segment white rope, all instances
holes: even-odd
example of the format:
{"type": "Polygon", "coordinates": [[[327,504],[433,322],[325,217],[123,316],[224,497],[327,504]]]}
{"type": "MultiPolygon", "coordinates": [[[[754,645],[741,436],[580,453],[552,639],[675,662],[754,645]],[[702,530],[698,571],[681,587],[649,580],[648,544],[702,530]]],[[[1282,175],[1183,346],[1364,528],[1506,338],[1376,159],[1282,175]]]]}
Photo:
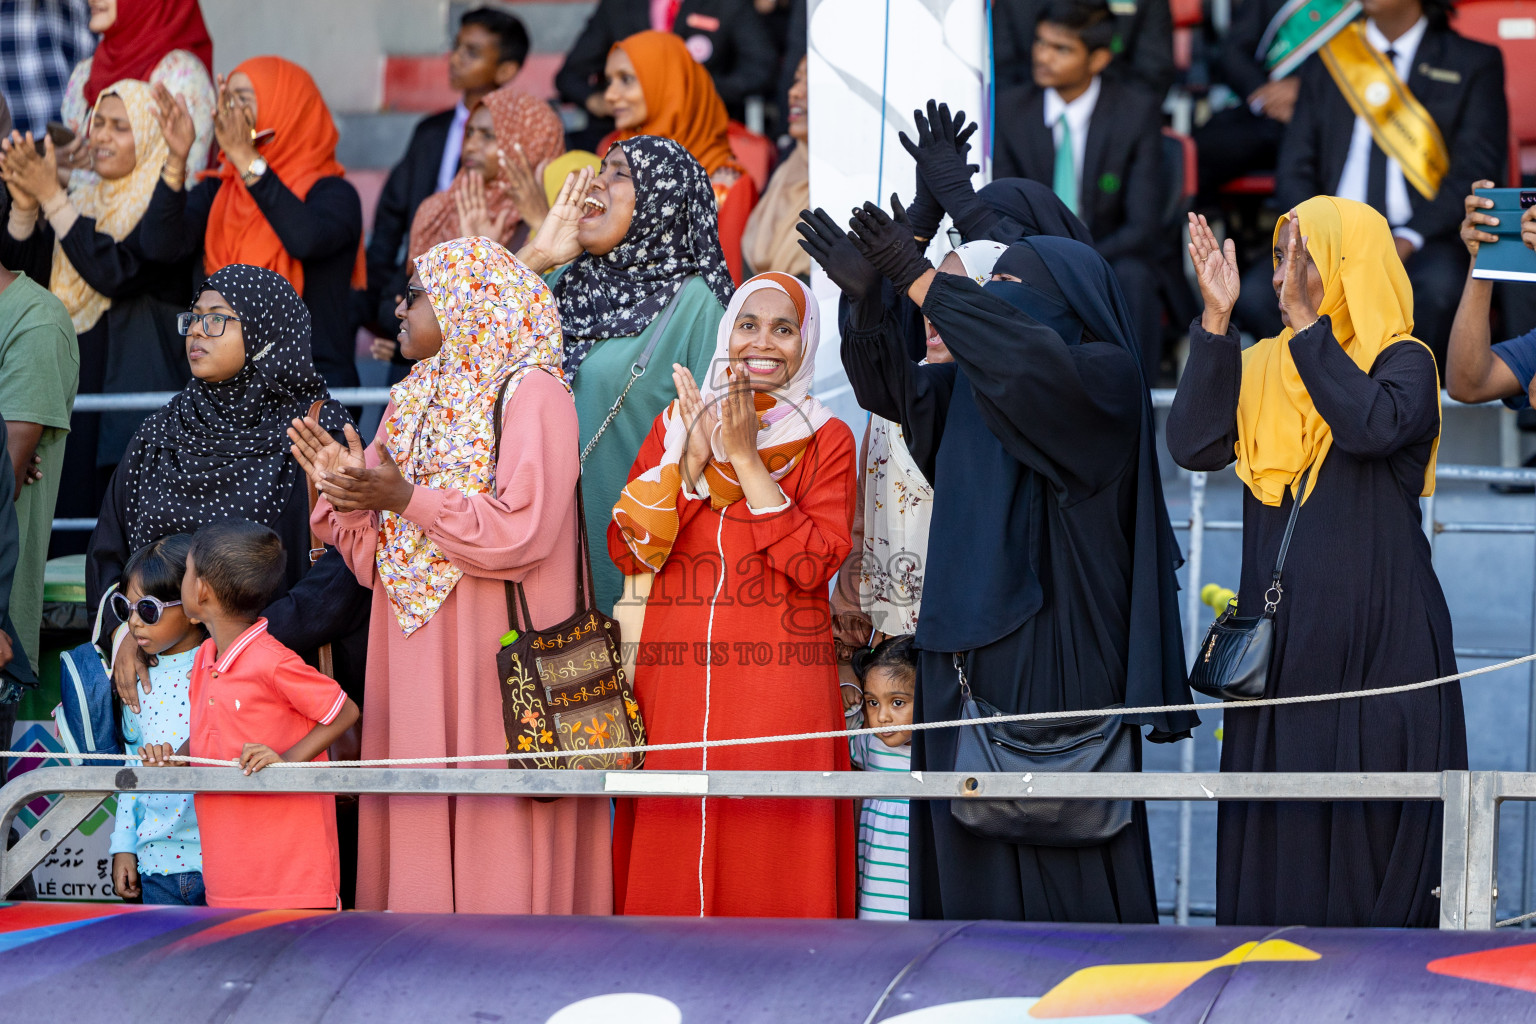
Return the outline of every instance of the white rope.
{"type": "MultiPolygon", "coordinates": [[[[702,749],[834,739],[894,732],[920,731],[1008,723],[1119,716],[1126,717],[1189,711],[1241,710],[1368,698],[1406,693],[1487,674],[1536,661],[1536,652],[1496,664],[1414,683],[1356,691],[1251,700],[1007,714],[977,719],[958,719],[937,722],[713,740],[571,751],[544,751],[436,757],[368,759],[320,762],[277,762],[269,768],[336,767],[378,767],[534,760],[548,758],[702,749]]],[[[0,751],[0,757],[10,758],[139,761],[135,755],[31,751],[0,751]]],[[[238,764],[238,760],[222,760],[173,754],[171,760],[224,767],[238,764]]]]}

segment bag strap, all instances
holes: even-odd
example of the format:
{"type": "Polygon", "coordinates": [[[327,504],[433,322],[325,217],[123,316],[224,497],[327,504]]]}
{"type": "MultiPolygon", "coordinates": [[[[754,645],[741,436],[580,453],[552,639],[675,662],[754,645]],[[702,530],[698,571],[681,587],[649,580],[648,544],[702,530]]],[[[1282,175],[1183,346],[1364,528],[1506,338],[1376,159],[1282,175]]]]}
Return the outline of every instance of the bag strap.
{"type": "Polygon", "coordinates": [[[580,455],[580,462],[582,466],[618,413],[630,390],[639,378],[643,376],[650,360],[676,310],[680,297],[697,275],[689,275],[683,282],[653,323],[651,337],[639,356],[630,368],[630,378],[610,408],[606,417],[580,455]]]}
{"type": "MultiPolygon", "coordinates": [[[[308,501],[308,508],[311,516],[309,557],[311,566],[324,554],[324,545],[315,532],[313,526],[313,514],[318,498],[317,486],[312,478],[306,473],[306,482],[308,501]]],[[[307,417],[319,422],[320,414],[325,403],[324,399],[317,400],[310,406],[307,417]]]]}
{"type": "Polygon", "coordinates": [[[1278,552],[1270,587],[1265,596],[1265,614],[1272,616],[1277,608],[1283,596],[1282,575],[1283,568],[1291,541],[1299,510],[1307,494],[1306,487],[1312,469],[1310,465],[1302,474],[1296,497],[1293,504],[1278,552]]]}
{"type": "MultiPolygon", "coordinates": [[[[579,569],[577,581],[577,610],[585,610],[595,595],[595,584],[589,554],[589,543],[584,508],[581,480],[579,474],[576,487],[576,508],[578,523],[577,552],[579,569]]],[[[511,581],[503,581],[510,629],[533,630],[533,623],[522,584],[511,581]],[[526,625],[520,628],[519,621],[526,625]]],[[[495,405],[493,463],[499,464],[503,422],[504,404],[510,376],[499,389],[495,405]]]]}

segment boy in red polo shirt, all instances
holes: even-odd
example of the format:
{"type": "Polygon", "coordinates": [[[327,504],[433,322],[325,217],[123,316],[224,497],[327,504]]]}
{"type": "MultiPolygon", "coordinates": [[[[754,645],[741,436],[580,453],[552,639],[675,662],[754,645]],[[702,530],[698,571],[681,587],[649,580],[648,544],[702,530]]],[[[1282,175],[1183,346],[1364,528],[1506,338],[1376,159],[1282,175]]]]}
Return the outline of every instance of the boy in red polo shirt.
{"type": "MultiPolygon", "coordinates": [[[[285,558],[281,541],[272,530],[245,520],[229,520],[203,527],[194,536],[182,585],[183,610],[211,633],[196,654],[191,673],[191,755],[236,761],[246,775],[278,762],[325,760],[328,747],[359,718],[359,709],[335,681],[305,664],[300,657],[267,634],[267,621],[259,615],[282,582],[285,558]]],[[[202,836],[204,879],[209,907],[336,909],[339,905],[339,866],[334,797],[328,794],[272,795],[197,794],[196,809],[202,836]]],[[[171,753],[167,744],[140,750],[145,764],[164,763],[171,753]]]]}

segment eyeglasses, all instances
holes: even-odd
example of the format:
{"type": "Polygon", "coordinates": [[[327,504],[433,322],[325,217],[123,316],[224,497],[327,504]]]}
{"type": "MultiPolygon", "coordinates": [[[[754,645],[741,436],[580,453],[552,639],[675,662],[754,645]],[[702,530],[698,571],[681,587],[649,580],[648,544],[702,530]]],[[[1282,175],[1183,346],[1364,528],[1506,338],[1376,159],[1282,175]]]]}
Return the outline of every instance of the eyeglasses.
{"type": "Polygon", "coordinates": [[[406,287],[405,304],[407,309],[412,307],[418,295],[425,295],[429,292],[427,288],[407,285],[406,287]]]}
{"type": "Polygon", "coordinates": [[[155,625],[160,619],[166,609],[182,605],[181,601],[166,602],[154,597],[146,596],[132,604],[123,592],[114,592],[110,599],[110,607],[116,617],[123,622],[127,622],[135,611],[145,625],[155,625]]]}
{"type": "Polygon", "coordinates": [[[179,334],[185,336],[189,334],[194,323],[201,321],[204,334],[210,338],[220,337],[224,334],[226,322],[242,323],[240,319],[228,315],[213,313],[198,314],[191,312],[183,312],[177,316],[177,327],[179,334]]]}

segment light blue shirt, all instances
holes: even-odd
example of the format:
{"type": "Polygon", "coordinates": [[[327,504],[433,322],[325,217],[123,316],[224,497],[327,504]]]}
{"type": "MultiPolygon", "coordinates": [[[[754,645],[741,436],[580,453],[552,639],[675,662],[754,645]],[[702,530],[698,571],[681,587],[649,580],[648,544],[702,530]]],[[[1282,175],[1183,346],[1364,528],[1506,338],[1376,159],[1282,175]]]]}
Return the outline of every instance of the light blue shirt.
{"type": "MultiPolygon", "coordinates": [[[[202,870],[199,832],[191,794],[119,793],[117,797],[116,823],[110,842],[110,853],[136,853],[139,873],[168,875],[202,870]]],[[[152,692],[141,695],[141,711],[137,714],[125,706],[123,713],[122,730],[127,750],[133,752],[146,743],[169,743],[176,749],[190,738],[190,671],[198,648],[180,654],[159,656],[158,664],[149,670],[152,692]]],[[[139,762],[131,759],[126,765],[135,767],[139,762]]]]}

